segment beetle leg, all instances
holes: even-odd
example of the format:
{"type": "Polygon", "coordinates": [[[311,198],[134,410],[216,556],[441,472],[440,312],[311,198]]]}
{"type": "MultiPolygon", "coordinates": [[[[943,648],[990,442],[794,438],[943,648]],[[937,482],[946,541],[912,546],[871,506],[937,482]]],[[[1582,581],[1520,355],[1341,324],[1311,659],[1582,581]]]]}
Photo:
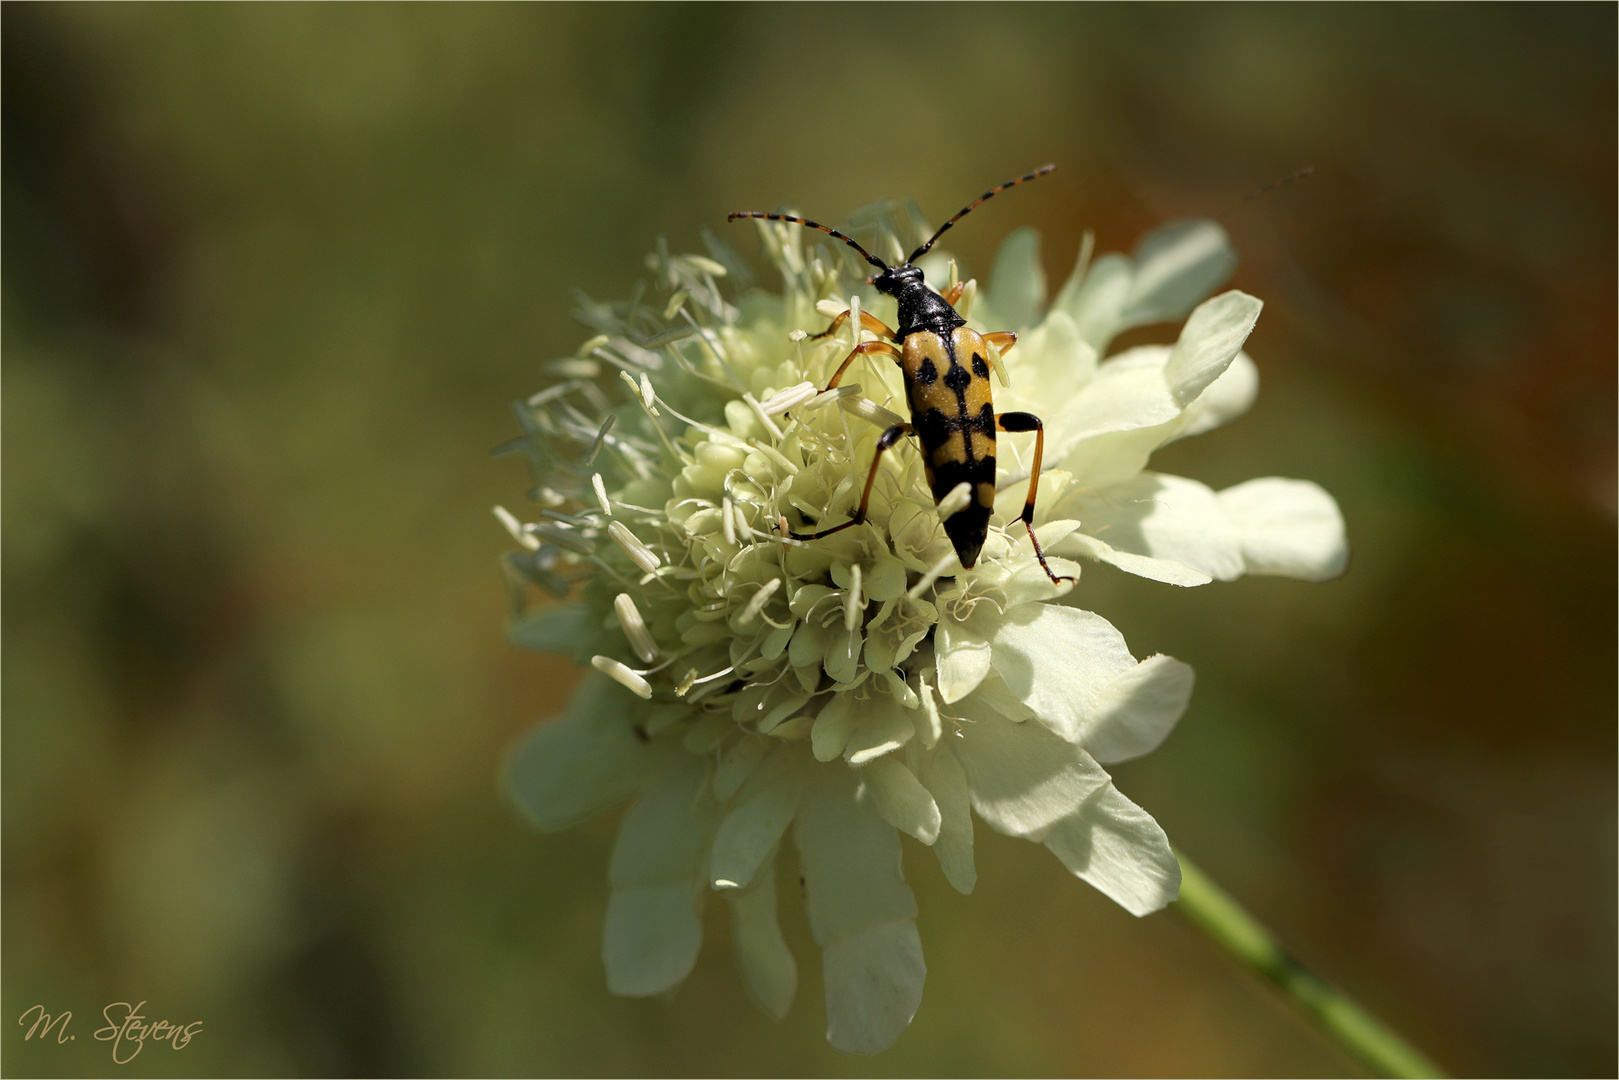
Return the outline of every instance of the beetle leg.
{"type": "Polygon", "coordinates": [[[960,281],[955,284],[942,293],[942,297],[952,308],[956,307],[967,286],[968,282],[964,281],[960,281]]]}
{"type": "Polygon", "coordinates": [[[986,340],[993,344],[999,353],[1003,356],[1011,350],[1018,340],[1017,333],[1008,331],[989,333],[983,335],[986,340]]]}
{"type": "MultiPolygon", "coordinates": [[[[1040,419],[1032,414],[1024,412],[1007,412],[996,416],[998,430],[1012,433],[1034,431],[1037,438],[1026,500],[1021,518],[1027,530],[1039,563],[1053,583],[1078,580],[1068,576],[1058,577],[1050,568],[1034,532],[1032,524],[1043,455],[1043,425],[1040,419]]],[[[1004,335],[985,335],[992,338],[1004,335]]]]}
{"type": "MultiPolygon", "coordinates": [[[[861,322],[864,328],[887,339],[895,341],[899,340],[896,332],[890,329],[878,319],[866,312],[862,311],[861,316],[861,322]]],[[[851,314],[850,310],[846,310],[837,316],[826,330],[807,339],[811,341],[821,340],[834,334],[843,326],[851,314]]]]}
{"type": "Polygon", "coordinates": [[[862,342],[854,348],[838,368],[825,389],[830,390],[836,388],[845,372],[853,361],[860,355],[884,354],[890,356],[898,363],[902,358],[902,353],[894,346],[886,342],[878,341],[862,342]]]}
{"type": "Polygon", "coordinates": [[[783,531],[794,540],[816,540],[864,522],[874,482],[883,452],[891,447],[902,438],[913,433],[911,424],[900,424],[887,428],[877,441],[875,453],[857,509],[852,519],[839,525],[810,534],[798,534],[787,529],[784,516],[781,520],[783,531]]]}

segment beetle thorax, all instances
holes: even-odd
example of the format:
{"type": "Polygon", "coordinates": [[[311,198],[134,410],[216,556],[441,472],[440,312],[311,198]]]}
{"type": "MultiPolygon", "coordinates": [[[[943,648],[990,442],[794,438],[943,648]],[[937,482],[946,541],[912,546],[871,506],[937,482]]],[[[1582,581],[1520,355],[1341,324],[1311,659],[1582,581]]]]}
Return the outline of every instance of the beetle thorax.
{"type": "Polygon", "coordinates": [[[965,320],[937,293],[927,286],[921,268],[908,264],[888,268],[874,278],[873,283],[878,290],[894,297],[898,307],[898,334],[902,339],[912,333],[921,330],[928,330],[946,337],[954,328],[965,324],[965,320]]]}

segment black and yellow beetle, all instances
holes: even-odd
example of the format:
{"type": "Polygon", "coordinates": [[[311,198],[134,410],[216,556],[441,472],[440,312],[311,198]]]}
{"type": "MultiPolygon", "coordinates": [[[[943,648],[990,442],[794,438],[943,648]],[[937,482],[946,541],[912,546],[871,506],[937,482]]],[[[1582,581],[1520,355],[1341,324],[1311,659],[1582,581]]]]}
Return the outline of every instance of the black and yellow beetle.
{"type": "MultiPolygon", "coordinates": [[[[788,533],[797,540],[815,540],[864,522],[881,454],[906,434],[917,434],[922,446],[926,476],[936,504],[965,482],[971,501],[943,524],[964,569],[974,567],[985,541],[996,492],[996,431],[1036,433],[1036,446],[1022,519],[1042,568],[1054,583],[1075,579],[1057,576],[1048,564],[1031,527],[1043,454],[1043,427],[1039,418],[1027,412],[994,413],[987,360],[989,343],[1004,355],[1017,342],[1016,332],[977,333],[954,308],[965,286],[958,284],[941,295],[929,287],[916,263],[948,229],[974,208],[999,192],[1052,171],[1054,164],[994,187],[957,213],[897,267],[889,267],[845,234],[805,218],[755,211],[731,213],[727,219],[756,218],[796,223],[820,230],[846,243],[880,271],[870,283],[897,301],[899,331],[892,330],[869,313],[859,315],[862,326],[885,339],[857,344],[835,372],[825,389],[836,388],[847,369],[859,355],[887,354],[901,365],[911,412],[911,423],[892,426],[881,435],[857,510],[850,521],[809,534],[788,533]]],[[[852,314],[846,310],[815,340],[834,334],[852,314]]]]}

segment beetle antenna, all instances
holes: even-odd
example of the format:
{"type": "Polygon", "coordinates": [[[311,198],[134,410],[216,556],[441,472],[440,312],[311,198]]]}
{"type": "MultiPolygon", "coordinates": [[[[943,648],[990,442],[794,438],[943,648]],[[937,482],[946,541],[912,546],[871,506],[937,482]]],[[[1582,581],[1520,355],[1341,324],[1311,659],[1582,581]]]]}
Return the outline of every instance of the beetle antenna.
{"type": "Polygon", "coordinates": [[[937,240],[959,220],[980,204],[1000,192],[1024,182],[1032,180],[1055,170],[1055,164],[1048,164],[1025,175],[1006,182],[988,191],[964,208],[942,226],[923,244],[907,258],[907,264],[912,264],[929,250],[937,240]]]}
{"type": "Polygon", "coordinates": [[[879,259],[869,253],[857,242],[844,234],[819,223],[799,217],[774,213],[747,211],[730,213],[727,218],[728,222],[741,218],[754,218],[797,223],[822,231],[844,242],[854,249],[868,262],[884,272],[890,268],[879,259]]]}

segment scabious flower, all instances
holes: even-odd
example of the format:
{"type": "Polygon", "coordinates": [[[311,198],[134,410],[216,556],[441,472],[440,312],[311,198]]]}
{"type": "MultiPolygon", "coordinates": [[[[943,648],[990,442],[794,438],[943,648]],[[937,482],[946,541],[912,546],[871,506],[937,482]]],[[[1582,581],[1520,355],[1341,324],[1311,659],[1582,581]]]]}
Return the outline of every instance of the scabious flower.
{"type": "MultiPolygon", "coordinates": [[[[708,257],[657,252],[627,303],[579,302],[578,317],[599,333],[549,369],[553,383],[515,408],[525,436],[513,444],[535,467],[534,521],[496,510],[522,549],[507,557],[514,581],[540,584],[560,600],[518,615],[513,640],[593,665],[560,719],[540,725],[512,752],[507,783],[516,802],[537,827],[559,829],[629,801],[612,857],[603,953],[610,990],[631,996],[662,993],[690,973],[701,943],[700,907],[710,892],[725,897],[744,982],[763,1009],[780,1018],[793,1000],[797,969],[777,924],[776,859],[792,834],[811,932],[821,949],[829,1041],[840,1050],[872,1053],[891,1045],[918,1010],[925,973],[913,893],[902,878],[900,832],[930,846],[954,888],[974,888],[973,815],[997,831],[1045,844],[1069,870],[1139,917],[1176,899],[1181,870],[1158,823],[1114,786],[1104,766],[1154,750],[1188,706],[1193,670],[1167,655],[1137,660],[1108,620],[1084,608],[1084,586],[1050,581],[1019,522],[1034,438],[1001,434],[998,509],[979,563],[964,571],[945,534],[916,453],[902,446],[884,455],[865,523],[816,541],[797,542],[783,533],[849,520],[880,434],[906,401],[895,364],[863,359],[836,392],[818,392],[860,335],[858,317],[833,339],[806,340],[841,309],[880,302],[839,270],[847,254],[797,226],[759,222],[764,251],[783,280],[780,295],[749,288],[746,265],[710,233],[708,257]]],[[[1236,263],[1219,226],[1194,220],[1146,236],[1133,255],[1089,259],[1089,238],[1075,272],[1047,307],[1032,231],[1012,234],[984,296],[970,282],[958,309],[979,329],[1023,332],[1004,360],[996,407],[1037,413],[1047,426],[1036,530],[1057,574],[1079,577],[1081,557],[1182,587],[1259,572],[1317,580],[1337,574],[1346,558],[1342,521],[1332,498],[1310,482],[1265,478],[1222,490],[1144,469],[1153,449],[1236,417],[1255,399],[1257,371],[1242,349],[1261,304],[1236,290],[1205,300],[1236,263]],[[1120,331],[1188,316],[1176,345],[1136,347],[1101,360],[1120,331]]],[[[956,275],[942,255],[924,264],[933,281],[956,275]]]]}

